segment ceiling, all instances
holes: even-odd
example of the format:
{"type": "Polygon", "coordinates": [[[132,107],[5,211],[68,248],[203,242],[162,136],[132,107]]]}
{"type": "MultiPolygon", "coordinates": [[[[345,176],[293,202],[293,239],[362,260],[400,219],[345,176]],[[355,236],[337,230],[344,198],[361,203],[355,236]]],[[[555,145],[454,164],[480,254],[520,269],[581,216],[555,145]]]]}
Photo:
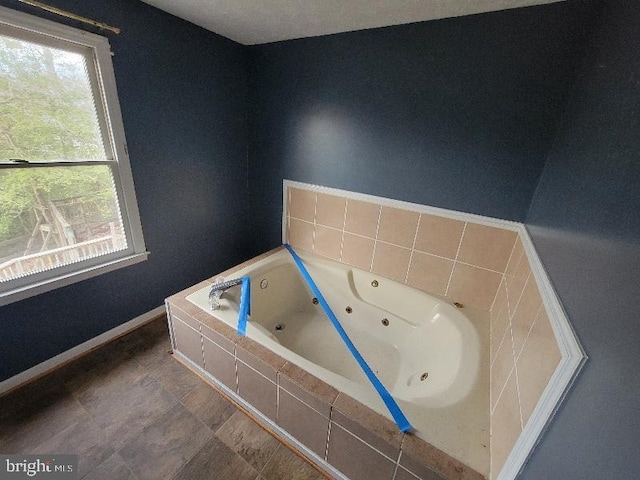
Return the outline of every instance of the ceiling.
{"type": "Polygon", "coordinates": [[[552,3],[564,0],[142,0],[146,3],[242,44],[250,45],[350,31],[481,13],[540,4],[552,3]]]}

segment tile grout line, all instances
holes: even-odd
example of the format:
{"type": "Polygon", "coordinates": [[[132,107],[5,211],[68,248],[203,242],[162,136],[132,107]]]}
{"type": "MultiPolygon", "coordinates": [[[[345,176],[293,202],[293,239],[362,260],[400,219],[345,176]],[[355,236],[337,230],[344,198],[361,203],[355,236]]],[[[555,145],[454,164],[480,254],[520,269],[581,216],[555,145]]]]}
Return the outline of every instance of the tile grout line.
{"type": "Polygon", "coordinates": [[[496,302],[501,291],[504,287],[505,295],[504,293],[505,298],[503,307],[506,306],[508,310],[508,306],[506,300],[506,280],[505,275],[503,275],[500,282],[493,302],[489,311],[489,329],[490,337],[496,327],[496,323],[501,312],[502,312],[503,308],[501,308],[497,311],[493,310],[497,307],[496,302]]]}
{"type": "Polygon", "coordinates": [[[496,400],[495,405],[491,406],[490,404],[490,415],[494,414],[499,402],[502,397],[504,390],[506,389],[506,385],[507,385],[515,367],[515,365],[513,365],[508,374],[503,386],[502,387],[499,394],[498,395],[496,400]]]}
{"type": "Polygon", "coordinates": [[[490,372],[493,367],[498,356],[498,353],[506,337],[507,332],[510,328],[510,320],[508,317],[508,311],[507,314],[507,320],[506,318],[507,323],[507,327],[501,338],[500,342],[495,352],[495,357],[492,361],[490,358],[490,372]]]}
{"type": "Polygon", "coordinates": [[[422,216],[422,214],[419,214],[415,232],[411,248],[408,266],[407,265],[407,270],[405,276],[403,284],[408,284],[409,273],[411,268],[413,256],[414,254],[416,242],[422,216]]]}
{"type": "Polygon", "coordinates": [[[536,323],[542,312],[544,305],[545,304],[541,303],[528,330],[522,345],[515,359],[516,363],[519,359],[526,345],[530,335],[536,323]]]}
{"type": "MultiPolygon", "coordinates": [[[[511,333],[512,344],[511,353],[513,362],[510,370],[497,398],[494,406],[490,406],[490,413],[492,416],[500,399],[512,374],[515,367],[515,360],[513,360],[514,355],[513,342],[513,337],[512,332],[511,321],[508,317],[508,325],[500,347],[501,348],[506,338],[507,334],[511,333]]],[[[499,353],[499,349],[496,353],[496,358],[493,363],[496,361],[499,353]]],[[[491,391],[491,379],[490,381],[490,393],[491,391]]],[[[491,366],[490,371],[491,373],[491,366]]]]}
{"type": "Polygon", "coordinates": [[[378,216],[375,235],[373,251],[370,266],[369,272],[373,272],[373,266],[375,258],[377,242],[378,242],[377,238],[378,236],[379,230],[382,211],[382,207],[380,204],[379,209],[378,216]]]}
{"type": "MultiPolygon", "coordinates": [[[[402,445],[403,441],[401,441],[401,442],[397,458],[394,466],[394,470],[391,478],[394,480],[396,479],[397,474],[400,463],[400,460],[403,452],[402,449],[402,445]]],[[[404,441],[404,436],[403,439],[404,441]]]]}
{"type": "Polygon", "coordinates": [[[505,267],[504,272],[502,272],[502,277],[501,282],[492,302],[491,306],[489,310],[491,312],[494,306],[500,290],[500,286],[502,286],[502,282],[506,282],[506,276],[507,276],[506,272],[508,268],[514,254],[516,246],[518,242],[519,238],[519,233],[518,233],[515,238],[507,263],[505,267]]]}
{"type": "Polygon", "coordinates": [[[342,226],[341,237],[340,250],[339,259],[340,263],[343,263],[343,259],[344,241],[346,229],[346,221],[348,209],[348,199],[345,199],[345,205],[344,209],[342,226]]]}
{"type": "Polygon", "coordinates": [[[316,228],[317,224],[316,220],[317,212],[317,200],[318,196],[317,192],[314,192],[314,209],[313,222],[312,243],[312,247],[311,251],[315,254],[316,234],[316,228]]]}
{"type": "Polygon", "coordinates": [[[276,416],[275,420],[276,424],[279,424],[280,416],[280,389],[282,388],[280,385],[280,371],[276,371],[276,381],[275,385],[276,389],[276,416]]]}
{"type": "Polygon", "coordinates": [[[202,332],[202,323],[198,322],[199,327],[200,339],[201,353],[202,357],[203,367],[206,371],[206,358],[204,348],[204,336],[202,332]]]}
{"type": "Polygon", "coordinates": [[[515,315],[520,304],[520,302],[524,294],[524,292],[526,288],[530,278],[532,274],[531,270],[526,278],[522,289],[514,307],[513,314],[510,318],[515,318],[515,315]]]}
{"type": "Polygon", "coordinates": [[[449,292],[449,290],[453,276],[454,271],[456,266],[457,259],[459,254],[464,237],[466,231],[467,223],[469,222],[465,222],[464,224],[462,233],[459,241],[458,246],[453,264],[452,269],[450,273],[447,285],[445,290],[445,294],[443,295],[447,296],[449,292]]]}
{"type": "Polygon", "coordinates": [[[332,416],[333,418],[333,412],[334,408],[332,404],[330,407],[329,414],[329,418],[327,434],[326,438],[325,447],[324,461],[328,463],[329,463],[328,459],[329,449],[329,444],[331,437],[331,432],[333,421],[332,416]]]}
{"type": "Polygon", "coordinates": [[[239,381],[238,366],[238,362],[239,360],[237,356],[237,344],[234,343],[233,346],[234,371],[235,375],[235,393],[239,395],[239,381]]]}
{"type": "MultiPolygon", "coordinates": [[[[511,333],[512,347],[511,352],[513,357],[511,357],[513,364],[511,373],[515,373],[516,392],[517,394],[519,411],[520,419],[521,431],[522,429],[522,422],[521,405],[519,388],[517,371],[515,357],[515,343],[513,337],[513,327],[510,321],[509,329],[507,333],[511,333]]],[[[505,383],[505,388],[508,381],[508,379],[505,383]]]]}
{"type": "Polygon", "coordinates": [[[515,374],[516,390],[517,388],[518,409],[520,420],[521,431],[524,429],[523,420],[522,409],[522,405],[520,389],[520,384],[517,365],[515,354],[515,344],[513,344],[512,347],[513,348],[514,364],[513,366],[515,374]]]}

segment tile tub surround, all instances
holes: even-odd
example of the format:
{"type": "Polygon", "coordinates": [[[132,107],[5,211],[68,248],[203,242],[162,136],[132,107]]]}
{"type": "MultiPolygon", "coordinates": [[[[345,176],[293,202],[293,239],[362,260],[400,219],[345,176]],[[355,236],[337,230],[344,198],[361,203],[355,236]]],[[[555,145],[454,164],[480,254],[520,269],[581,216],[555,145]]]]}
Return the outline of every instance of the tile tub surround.
{"type": "Polygon", "coordinates": [[[525,428],[562,358],[559,344],[549,319],[548,307],[543,304],[539,286],[532,272],[531,262],[523,246],[522,231],[517,228],[501,228],[495,224],[510,224],[460,213],[416,205],[294,182],[285,181],[284,189],[283,238],[295,248],[307,251],[390,278],[447,300],[473,306],[490,312],[491,478],[498,478],[508,456],[525,428]]]}
{"type": "MultiPolygon", "coordinates": [[[[444,479],[481,479],[485,477],[433,446],[413,435],[400,433],[392,421],[373,411],[250,339],[238,336],[229,326],[191,304],[185,297],[205,285],[213,283],[213,278],[168,298],[166,302],[174,350],[189,361],[189,366],[216,382],[224,393],[252,405],[262,417],[271,421],[264,426],[271,430],[281,429],[316,455],[322,469],[327,463],[351,479],[391,480],[395,478],[444,479]]],[[[232,270],[222,275],[231,275],[232,270]]]]}
{"type": "Polygon", "coordinates": [[[513,446],[530,419],[533,411],[550,379],[561,360],[561,354],[527,256],[523,248],[521,240],[517,238],[491,312],[491,365],[490,369],[491,381],[491,466],[492,478],[496,478],[513,446]]]}
{"type": "Polygon", "coordinates": [[[443,216],[394,207],[372,201],[362,201],[308,189],[289,187],[286,192],[285,240],[295,248],[309,252],[389,278],[430,294],[490,311],[505,272],[510,255],[518,235],[516,231],[443,216]]]}

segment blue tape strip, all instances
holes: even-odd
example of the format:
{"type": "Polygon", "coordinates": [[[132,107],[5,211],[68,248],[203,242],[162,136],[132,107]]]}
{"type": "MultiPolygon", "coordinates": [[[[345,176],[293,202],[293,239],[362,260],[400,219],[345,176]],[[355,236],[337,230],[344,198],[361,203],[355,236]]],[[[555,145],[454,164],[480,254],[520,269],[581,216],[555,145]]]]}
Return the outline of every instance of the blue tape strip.
{"type": "Polygon", "coordinates": [[[250,313],[250,277],[246,276],[242,278],[240,302],[238,325],[237,331],[239,335],[246,336],[247,318],[250,313]]]}
{"type": "Polygon", "coordinates": [[[299,256],[295,252],[287,243],[285,246],[293,258],[299,270],[321,306],[351,353],[372,384],[390,412],[400,431],[405,432],[413,428],[399,407],[395,400],[390,394],[371,369],[350,339],[310,275],[299,256]]]}

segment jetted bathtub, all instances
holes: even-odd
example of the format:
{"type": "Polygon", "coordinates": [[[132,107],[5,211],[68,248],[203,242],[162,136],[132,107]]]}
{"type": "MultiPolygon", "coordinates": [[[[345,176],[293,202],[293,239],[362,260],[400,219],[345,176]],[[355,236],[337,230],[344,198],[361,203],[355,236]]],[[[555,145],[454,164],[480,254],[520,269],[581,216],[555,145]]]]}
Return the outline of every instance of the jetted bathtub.
{"type": "MultiPolygon", "coordinates": [[[[472,322],[464,313],[474,309],[459,309],[445,301],[380,276],[315,256],[299,252],[304,264],[355,346],[399,405],[413,426],[417,435],[481,471],[487,457],[488,429],[488,376],[481,364],[487,360],[488,333],[477,325],[485,320],[472,322]]],[[[247,326],[247,336],[386,417],[391,418],[383,403],[346,347],[304,280],[288,251],[281,249],[234,273],[230,279],[248,275],[251,280],[251,313],[247,326]]],[[[223,294],[219,310],[212,311],[209,306],[209,284],[186,297],[190,302],[236,329],[241,287],[232,287],[223,294]]]]}

